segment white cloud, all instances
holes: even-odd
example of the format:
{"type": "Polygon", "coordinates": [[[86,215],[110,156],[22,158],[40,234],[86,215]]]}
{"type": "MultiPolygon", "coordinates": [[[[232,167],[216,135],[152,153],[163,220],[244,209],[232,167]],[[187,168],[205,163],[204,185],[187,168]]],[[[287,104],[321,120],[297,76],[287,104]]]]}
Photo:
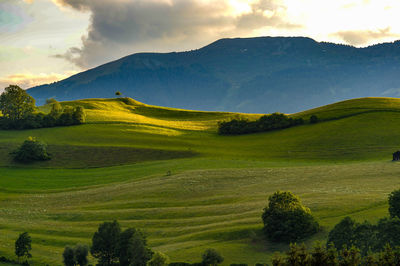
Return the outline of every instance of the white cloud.
{"type": "Polygon", "coordinates": [[[39,85],[46,84],[61,80],[66,78],[72,75],[78,73],[75,71],[69,71],[63,74],[55,73],[45,74],[47,73],[42,73],[37,75],[30,73],[20,73],[7,76],[0,79],[0,91],[10,85],[17,85],[24,89],[30,88],[39,85]]]}
{"type": "Polygon", "coordinates": [[[58,57],[62,57],[73,62],[82,67],[94,66],[130,53],[142,51],[162,51],[181,50],[195,48],[222,37],[249,36],[253,35],[256,30],[267,27],[282,28],[292,28],[296,26],[285,20],[284,13],[285,7],[277,0],[258,0],[254,1],[226,0],[145,0],[134,0],[130,1],[124,0],[106,0],[102,1],[88,0],[56,0],[58,5],[67,6],[77,10],[91,12],[91,22],[87,35],[82,37],[82,46],[69,49],[65,54],[59,54],[58,57]]]}

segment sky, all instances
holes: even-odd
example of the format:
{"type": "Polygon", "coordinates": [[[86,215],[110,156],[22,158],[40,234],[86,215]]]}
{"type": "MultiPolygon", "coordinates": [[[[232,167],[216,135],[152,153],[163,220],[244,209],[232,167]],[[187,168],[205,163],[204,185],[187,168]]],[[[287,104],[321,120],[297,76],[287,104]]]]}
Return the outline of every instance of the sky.
{"type": "Polygon", "coordinates": [[[159,52],[182,51],[197,49],[221,38],[272,36],[306,36],[316,40],[347,44],[362,47],[384,42],[390,42],[400,39],[400,0],[395,0],[0,0],[0,91],[12,83],[24,88],[54,82],[68,77],[72,75],[133,53],[142,52],[159,52]]]}

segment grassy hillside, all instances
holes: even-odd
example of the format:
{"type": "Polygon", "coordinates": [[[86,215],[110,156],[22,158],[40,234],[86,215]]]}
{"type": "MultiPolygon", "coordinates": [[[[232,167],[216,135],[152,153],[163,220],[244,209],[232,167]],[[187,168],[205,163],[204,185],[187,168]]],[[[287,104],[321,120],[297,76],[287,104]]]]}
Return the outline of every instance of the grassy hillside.
{"type": "Polygon", "coordinates": [[[62,103],[66,105],[83,105],[87,112],[88,121],[86,125],[21,131],[0,131],[0,199],[2,203],[0,223],[0,254],[12,257],[14,240],[20,232],[27,231],[32,235],[34,264],[60,265],[63,248],[66,244],[87,243],[100,222],[118,219],[124,228],[131,226],[143,229],[148,235],[151,248],[167,253],[173,261],[198,261],[205,248],[215,247],[227,258],[224,264],[268,262],[274,250],[285,250],[286,245],[277,245],[263,240],[261,233],[261,213],[268,196],[278,189],[290,190],[299,195],[315,214],[324,229],[309,241],[324,240],[330,228],[346,214],[359,220],[368,219],[374,221],[387,214],[386,194],[399,187],[400,164],[390,162],[392,152],[400,148],[400,141],[397,137],[400,127],[400,99],[368,98],[347,101],[295,114],[308,119],[313,113],[327,121],[272,132],[238,136],[218,136],[216,132],[217,122],[238,117],[256,119],[261,115],[189,111],[151,106],[127,99],[93,99],[62,103]],[[49,162],[21,165],[11,162],[8,153],[28,136],[34,136],[48,143],[54,158],[49,162]]]}

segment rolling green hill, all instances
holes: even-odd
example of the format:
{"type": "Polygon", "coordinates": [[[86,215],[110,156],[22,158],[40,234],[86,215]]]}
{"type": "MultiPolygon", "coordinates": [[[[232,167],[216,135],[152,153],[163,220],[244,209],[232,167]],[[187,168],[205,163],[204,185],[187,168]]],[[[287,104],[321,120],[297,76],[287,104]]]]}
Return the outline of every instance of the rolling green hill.
{"type": "MultiPolygon", "coordinates": [[[[92,99],[61,103],[65,105],[81,105],[85,107],[88,121],[86,125],[19,131],[0,131],[0,199],[2,203],[0,221],[0,255],[13,256],[13,244],[19,232],[28,231],[33,237],[33,259],[36,265],[61,265],[63,246],[80,242],[89,244],[93,233],[100,222],[118,219],[123,227],[133,226],[142,229],[147,233],[151,247],[169,255],[172,261],[199,261],[202,252],[209,247],[217,248],[225,257],[225,264],[267,262],[275,250],[284,250],[287,246],[270,243],[261,237],[261,213],[268,196],[277,190],[290,190],[299,195],[311,209],[323,226],[323,230],[307,242],[325,239],[330,228],[346,214],[359,220],[368,219],[374,221],[387,214],[387,194],[400,186],[400,164],[390,162],[392,152],[400,148],[400,99],[384,98],[367,98],[350,100],[294,114],[305,119],[315,114],[324,121],[272,132],[237,136],[220,136],[216,134],[217,122],[234,118],[256,119],[262,115],[191,111],[151,106],[129,99],[115,99],[92,99]],[[13,163],[8,154],[29,135],[47,142],[54,158],[50,161],[24,165],[13,163]]],[[[42,106],[42,110],[47,111],[49,106],[42,106]]]]}

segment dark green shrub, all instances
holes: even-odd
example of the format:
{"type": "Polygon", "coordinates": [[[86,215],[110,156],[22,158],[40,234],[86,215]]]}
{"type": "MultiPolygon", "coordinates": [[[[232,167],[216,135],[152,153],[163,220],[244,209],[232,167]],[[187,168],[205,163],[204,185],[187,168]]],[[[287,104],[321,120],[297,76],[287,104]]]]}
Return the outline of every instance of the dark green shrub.
{"type": "Polygon", "coordinates": [[[48,160],[52,157],[47,153],[47,145],[44,143],[39,141],[32,137],[29,137],[17,150],[12,153],[13,156],[15,161],[26,163],[26,162],[39,161],[43,161],[48,160]]]}
{"type": "Polygon", "coordinates": [[[386,246],[384,245],[388,244],[393,247],[400,246],[400,219],[396,217],[397,218],[384,218],[379,220],[377,226],[377,230],[376,235],[378,236],[375,250],[381,250],[386,246]]]}
{"type": "Polygon", "coordinates": [[[268,205],[264,210],[262,217],[264,225],[263,231],[270,240],[277,242],[284,242],[288,243],[297,241],[305,238],[317,232],[320,227],[314,217],[311,215],[311,211],[306,207],[302,205],[300,199],[290,192],[284,192],[278,191],[269,197],[269,201],[268,205]]]}
{"type": "Polygon", "coordinates": [[[231,121],[219,122],[218,125],[218,133],[221,135],[235,135],[253,133],[260,132],[264,132],[281,129],[303,124],[304,120],[301,118],[292,118],[284,114],[278,113],[274,113],[269,115],[265,115],[255,121],[250,121],[242,119],[232,119],[231,121]]]}
{"type": "Polygon", "coordinates": [[[316,115],[312,115],[310,118],[310,124],[314,124],[318,122],[318,117],[316,115]]]}
{"type": "Polygon", "coordinates": [[[74,249],[72,247],[68,246],[66,246],[63,253],[63,262],[65,266],[75,266],[76,264],[74,249]]]}
{"type": "Polygon", "coordinates": [[[202,255],[202,264],[204,265],[208,265],[215,266],[223,262],[224,260],[224,259],[219,252],[214,249],[207,249],[202,255]]]}
{"type": "Polygon", "coordinates": [[[400,190],[395,190],[389,194],[388,200],[389,204],[389,213],[392,218],[396,217],[400,218],[400,190]]]}
{"type": "Polygon", "coordinates": [[[327,243],[332,243],[335,247],[336,249],[340,250],[345,246],[350,246],[354,245],[354,239],[356,226],[357,226],[355,221],[349,217],[344,217],[339,223],[335,225],[333,229],[329,232],[328,239],[327,243]]]}

